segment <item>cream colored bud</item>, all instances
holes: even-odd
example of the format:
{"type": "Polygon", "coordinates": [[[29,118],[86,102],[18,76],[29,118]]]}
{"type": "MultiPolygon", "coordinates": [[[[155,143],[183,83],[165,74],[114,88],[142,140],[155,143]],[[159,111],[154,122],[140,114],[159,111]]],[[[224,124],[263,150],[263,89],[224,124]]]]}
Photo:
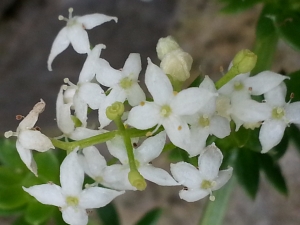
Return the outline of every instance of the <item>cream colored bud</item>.
{"type": "Polygon", "coordinates": [[[239,51],[234,58],[232,64],[233,62],[233,66],[237,68],[240,74],[241,73],[245,73],[249,72],[255,67],[257,59],[257,57],[254,53],[247,49],[242,49],[244,50],[239,51]]]}
{"type": "Polygon", "coordinates": [[[178,44],[172,36],[167,36],[169,37],[161,38],[160,38],[157,44],[156,49],[158,56],[159,59],[162,60],[164,56],[168,53],[172,51],[180,48],[178,44]]]}
{"type": "Polygon", "coordinates": [[[162,60],[160,66],[163,71],[175,80],[179,81],[183,81],[187,80],[190,76],[190,72],[193,60],[191,56],[187,53],[181,50],[182,49],[177,49],[165,55],[165,56],[162,60]]]}

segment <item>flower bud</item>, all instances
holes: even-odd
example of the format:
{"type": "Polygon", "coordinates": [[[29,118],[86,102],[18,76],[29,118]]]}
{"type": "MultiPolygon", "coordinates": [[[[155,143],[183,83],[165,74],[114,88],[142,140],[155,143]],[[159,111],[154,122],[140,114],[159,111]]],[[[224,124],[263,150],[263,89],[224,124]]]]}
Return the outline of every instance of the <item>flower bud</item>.
{"type": "Polygon", "coordinates": [[[147,185],[144,178],[141,175],[137,170],[131,170],[128,175],[128,178],[131,185],[137,188],[137,190],[140,190],[141,191],[145,189],[147,185]]]}
{"type": "Polygon", "coordinates": [[[176,81],[180,81],[182,82],[186,80],[190,77],[190,71],[193,60],[191,56],[187,53],[181,50],[182,49],[177,49],[165,55],[161,62],[160,66],[162,70],[176,81]]]}
{"type": "Polygon", "coordinates": [[[121,102],[116,102],[111,105],[112,106],[107,107],[106,111],[106,115],[108,119],[113,120],[114,120],[118,117],[122,116],[122,115],[124,112],[124,104],[121,102]]]}
{"type": "Polygon", "coordinates": [[[237,68],[239,73],[246,73],[251,71],[255,66],[257,61],[257,57],[254,53],[247,49],[242,49],[244,50],[239,51],[234,58],[232,64],[233,62],[233,67],[237,68]]]}
{"type": "Polygon", "coordinates": [[[165,55],[172,51],[180,48],[178,44],[171,35],[167,37],[163,38],[160,38],[157,44],[156,49],[158,56],[158,57],[161,61],[165,55]]]}

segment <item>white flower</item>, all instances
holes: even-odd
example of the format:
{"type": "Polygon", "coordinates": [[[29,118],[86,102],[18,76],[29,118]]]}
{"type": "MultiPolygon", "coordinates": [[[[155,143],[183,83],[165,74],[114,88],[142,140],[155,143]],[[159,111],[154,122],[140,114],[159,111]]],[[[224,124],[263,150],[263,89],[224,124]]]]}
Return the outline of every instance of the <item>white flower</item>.
{"type": "Polygon", "coordinates": [[[175,179],[186,188],[180,191],[179,194],[180,198],[185,200],[189,202],[193,202],[203,198],[208,195],[210,195],[210,200],[214,201],[214,196],[212,195],[212,191],[218,190],[229,180],[232,175],[232,169],[231,167],[225,170],[218,171],[222,162],[223,156],[220,150],[213,144],[205,148],[207,149],[199,156],[198,161],[198,169],[188,163],[184,162],[180,162],[175,164],[171,164],[171,172],[175,179]]]}
{"type": "MultiPolygon", "coordinates": [[[[56,104],[56,118],[57,124],[59,128],[63,133],[63,136],[66,137],[70,138],[74,140],[78,140],[94,136],[105,132],[105,130],[93,130],[86,128],[85,129],[87,114],[87,108],[86,103],[80,104],[84,106],[81,108],[77,108],[77,110],[83,110],[82,114],[80,119],[84,121],[84,126],[82,127],[76,127],[74,122],[72,118],[71,111],[72,101],[68,103],[64,103],[64,97],[63,93],[64,87],[63,85],[60,89],[57,99],[56,104]]],[[[100,95],[97,97],[99,98],[102,96],[100,95]]],[[[88,91],[87,88],[86,91],[88,91]]]]}
{"type": "Polygon", "coordinates": [[[148,58],[148,65],[145,76],[145,82],[147,87],[153,98],[154,102],[141,102],[139,106],[134,107],[129,113],[127,123],[132,126],[142,130],[150,128],[157,125],[157,129],[161,125],[163,125],[171,141],[177,146],[183,149],[187,150],[189,145],[190,133],[188,125],[181,116],[194,114],[207,104],[215,94],[205,89],[195,88],[189,88],[178,93],[173,91],[173,89],[169,79],[159,67],[155,65],[148,58]]]}
{"type": "MultiPolygon", "coordinates": [[[[229,120],[216,114],[216,100],[217,96],[215,96],[207,103],[206,107],[201,108],[196,114],[186,117],[187,121],[191,126],[191,139],[190,148],[187,150],[191,157],[195,156],[201,153],[206,145],[206,141],[209,135],[214,135],[219,138],[224,138],[230,134],[230,129],[229,120]]],[[[213,82],[207,75],[204,79],[199,87],[209,90],[213,93],[218,93],[213,82]]]]}
{"type": "Polygon", "coordinates": [[[34,129],[34,126],[37,121],[39,114],[43,112],[45,107],[45,103],[41,98],[41,101],[37,103],[29,113],[20,123],[18,127],[16,132],[9,131],[4,134],[6,138],[13,136],[17,136],[16,148],[22,160],[31,172],[32,171],[37,177],[37,167],[36,163],[33,158],[31,150],[35,150],[40,152],[44,152],[50,149],[50,148],[55,149],[50,139],[39,131],[34,129]]]}
{"type": "MultiPolygon", "coordinates": [[[[136,163],[137,168],[140,173],[145,179],[153,182],[159,185],[166,186],[173,186],[178,184],[165,170],[152,166],[150,162],[159,156],[164,146],[166,138],[165,132],[161,132],[155,136],[147,138],[138,148],[134,149],[134,155],[136,163]]],[[[125,145],[123,140],[121,137],[117,137],[107,142],[107,146],[110,153],[115,157],[119,159],[122,165],[115,164],[106,168],[105,175],[105,179],[114,189],[123,190],[136,190],[136,188],[131,185],[128,180],[128,174],[130,170],[128,162],[128,158],[125,145]]]]}
{"type": "Polygon", "coordinates": [[[98,208],[106,205],[119,195],[125,193],[99,187],[92,187],[82,190],[82,187],[84,179],[84,172],[80,165],[76,150],[73,150],[64,160],[60,168],[60,179],[61,187],[55,184],[51,183],[41,185],[37,185],[27,188],[23,187],[23,189],[43,204],[52,205],[59,207],[62,213],[63,220],[67,223],[73,225],[86,225],[88,222],[88,217],[86,209],[98,208]]]}
{"type": "Polygon", "coordinates": [[[81,54],[88,53],[90,50],[90,45],[88,35],[85,29],[91,29],[108,21],[113,20],[117,21],[117,17],[112,17],[97,13],[83,16],[78,16],[72,17],[73,8],[69,8],[69,18],[64,18],[63,16],[59,16],[59,20],[63,20],[67,21],[67,25],[59,32],[54,41],[49,55],[47,65],[48,63],[48,70],[52,70],[51,64],[55,57],[67,48],[69,45],[71,43],[75,51],[81,54]]]}
{"type": "Polygon", "coordinates": [[[300,124],[300,102],[288,103],[285,102],[286,90],[286,86],[283,82],[282,84],[271,90],[264,95],[267,104],[269,108],[269,112],[267,120],[262,124],[261,129],[259,135],[259,139],[261,143],[262,147],[262,153],[266,153],[280,142],[283,136],[285,129],[289,124],[293,123],[300,124]]]}

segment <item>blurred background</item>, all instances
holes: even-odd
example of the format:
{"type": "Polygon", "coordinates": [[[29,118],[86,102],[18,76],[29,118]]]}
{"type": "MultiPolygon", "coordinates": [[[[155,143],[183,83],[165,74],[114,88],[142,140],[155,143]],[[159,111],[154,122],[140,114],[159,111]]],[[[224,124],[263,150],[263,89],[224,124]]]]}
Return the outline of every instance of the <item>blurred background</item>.
{"type": "MultiPolygon", "coordinates": [[[[184,50],[191,54],[194,59],[192,74],[207,74],[216,80],[221,76],[220,67],[226,68],[235,54],[240,50],[246,48],[251,49],[255,39],[255,26],[261,9],[259,5],[241,14],[229,15],[219,13],[222,6],[219,1],[212,0],[106,0],[1,0],[0,7],[0,131],[15,130],[18,124],[14,117],[18,114],[26,115],[41,97],[47,104],[46,109],[41,115],[37,125],[41,127],[44,133],[50,135],[59,135],[55,120],[55,103],[57,94],[64,78],[68,77],[75,84],[86,56],[75,53],[72,47],[57,56],[52,65],[54,71],[48,72],[46,64],[48,55],[53,41],[60,29],[65,26],[65,22],[57,19],[58,15],[68,16],[68,7],[74,7],[73,15],[81,15],[95,13],[102,13],[119,18],[118,23],[109,22],[88,31],[91,44],[103,43],[108,47],[102,51],[101,57],[105,58],[115,68],[121,68],[130,53],[135,52],[142,54],[143,72],[147,65],[146,61],[147,57],[158,63],[155,47],[159,38],[170,35],[174,36],[184,50]]],[[[290,193],[288,197],[280,196],[263,178],[257,198],[253,201],[239,188],[233,193],[224,224],[267,225],[293,225],[300,224],[300,197],[299,193],[300,185],[300,156],[292,147],[281,160],[283,173],[286,177],[290,193]]],[[[158,224],[195,225],[200,217],[202,208],[206,200],[193,203],[187,203],[179,199],[178,194],[179,188],[160,187],[156,185],[150,184],[145,192],[128,192],[115,200],[122,220],[122,225],[130,225],[136,221],[146,212],[156,206],[164,207],[164,212],[158,224]]],[[[279,42],[272,71],[289,73],[299,68],[300,55],[282,42],[279,42]]],[[[169,167],[163,158],[154,163],[165,168],[169,167]]]]}

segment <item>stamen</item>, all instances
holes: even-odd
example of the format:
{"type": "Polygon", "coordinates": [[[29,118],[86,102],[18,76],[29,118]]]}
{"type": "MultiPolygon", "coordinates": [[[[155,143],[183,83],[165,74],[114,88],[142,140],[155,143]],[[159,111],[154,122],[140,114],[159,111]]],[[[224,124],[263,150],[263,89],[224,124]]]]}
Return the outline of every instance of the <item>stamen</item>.
{"type": "Polygon", "coordinates": [[[177,91],[173,91],[173,95],[175,96],[179,93],[177,91]]]}
{"type": "Polygon", "coordinates": [[[69,78],[64,78],[63,82],[64,80],[64,84],[65,83],[69,85],[70,86],[76,87],[78,85],[76,85],[69,80],[69,78]]]}
{"type": "Polygon", "coordinates": [[[144,100],[143,102],[142,100],[140,103],[141,106],[144,106],[145,104],[144,100]]]}
{"type": "Polygon", "coordinates": [[[294,98],[294,94],[293,91],[290,95],[290,99],[293,99],[294,98]]]}
{"type": "Polygon", "coordinates": [[[182,126],[178,126],[178,127],[179,132],[182,128],[182,126]]]}
{"type": "Polygon", "coordinates": [[[7,138],[8,138],[14,135],[14,132],[12,131],[8,131],[4,133],[4,137],[7,138]]]}
{"type": "Polygon", "coordinates": [[[21,115],[16,115],[16,120],[21,120],[25,117],[21,115]]]}
{"type": "Polygon", "coordinates": [[[69,19],[73,18],[72,17],[73,8],[72,7],[68,9],[69,15],[69,19]]]}

